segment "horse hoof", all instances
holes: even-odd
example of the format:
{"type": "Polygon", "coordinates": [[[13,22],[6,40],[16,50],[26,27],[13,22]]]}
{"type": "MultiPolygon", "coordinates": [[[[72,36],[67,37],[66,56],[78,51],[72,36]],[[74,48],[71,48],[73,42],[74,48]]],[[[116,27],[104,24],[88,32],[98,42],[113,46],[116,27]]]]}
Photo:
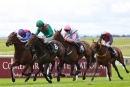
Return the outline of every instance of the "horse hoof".
{"type": "Polygon", "coordinates": [[[52,83],[51,79],[50,81],[47,82],[52,83]]]}
{"type": "Polygon", "coordinates": [[[121,80],[123,80],[123,77],[120,77],[121,80]]]}
{"type": "Polygon", "coordinates": [[[60,82],[60,78],[57,78],[57,82],[60,82]]]}
{"type": "Polygon", "coordinates": [[[84,80],[87,78],[85,77],[81,78],[84,80]]]}
{"type": "Polygon", "coordinates": [[[13,84],[15,81],[15,79],[13,77],[12,80],[13,84]]]}
{"type": "Polygon", "coordinates": [[[108,80],[111,81],[111,79],[108,80]]]}
{"type": "Polygon", "coordinates": [[[65,77],[65,74],[60,74],[60,76],[65,77]]]}
{"type": "Polygon", "coordinates": [[[36,78],[34,78],[33,81],[36,81],[36,78]]]}
{"type": "Polygon", "coordinates": [[[24,82],[28,82],[27,78],[24,82]]]}
{"type": "Polygon", "coordinates": [[[74,81],[76,81],[76,77],[74,75],[73,80],[74,81]]]}
{"type": "Polygon", "coordinates": [[[128,73],[129,73],[129,71],[125,71],[128,73]]]}

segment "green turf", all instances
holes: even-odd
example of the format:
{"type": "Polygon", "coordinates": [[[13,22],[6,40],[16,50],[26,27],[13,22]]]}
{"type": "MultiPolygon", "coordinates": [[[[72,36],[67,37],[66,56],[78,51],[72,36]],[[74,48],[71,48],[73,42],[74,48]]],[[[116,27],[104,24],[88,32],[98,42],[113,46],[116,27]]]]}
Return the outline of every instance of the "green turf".
{"type": "MultiPolygon", "coordinates": [[[[56,78],[54,78],[52,79],[53,83],[51,84],[48,83],[45,79],[46,78],[38,78],[36,82],[33,82],[33,79],[31,79],[27,82],[25,84],[24,79],[25,78],[20,79],[22,78],[16,78],[16,82],[14,83],[11,82],[11,78],[6,79],[2,79],[1,77],[0,82],[0,87],[130,87],[130,73],[127,74],[123,68],[121,67],[123,66],[118,66],[119,71],[121,75],[124,79],[125,80],[120,80],[117,75],[114,69],[112,67],[112,78],[111,76],[112,81],[107,80],[106,77],[95,77],[94,81],[91,83],[89,82],[91,78],[92,77],[87,77],[86,80],[82,80],[82,78],[78,78],[78,80],[76,81],[72,81],[72,78],[61,78],[61,81],[59,82],[56,81],[56,78]]],[[[130,70],[130,66],[127,66],[127,69],[130,70]]]]}

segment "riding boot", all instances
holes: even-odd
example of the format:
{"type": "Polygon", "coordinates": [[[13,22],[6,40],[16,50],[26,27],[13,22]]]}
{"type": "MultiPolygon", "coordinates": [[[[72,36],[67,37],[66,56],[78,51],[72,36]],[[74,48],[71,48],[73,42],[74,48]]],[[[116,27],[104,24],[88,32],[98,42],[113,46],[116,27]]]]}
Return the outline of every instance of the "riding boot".
{"type": "Polygon", "coordinates": [[[117,54],[112,47],[110,47],[108,48],[112,55],[112,57],[117,57],[117,54]]]}
{"type": "Polygon", "coordinates": [[[51,54],[56,53],[55,50],[55,48],[54,43],[50,42],[48,45],[48,47],[50,51],[51,54]]]}
{"type": "Polygon", "coordinates": [[[84,52],[82,48],[81,50],[81,43],[75,43],[75,45],[77,49],[77,53],[80,54],[84,52]]]}

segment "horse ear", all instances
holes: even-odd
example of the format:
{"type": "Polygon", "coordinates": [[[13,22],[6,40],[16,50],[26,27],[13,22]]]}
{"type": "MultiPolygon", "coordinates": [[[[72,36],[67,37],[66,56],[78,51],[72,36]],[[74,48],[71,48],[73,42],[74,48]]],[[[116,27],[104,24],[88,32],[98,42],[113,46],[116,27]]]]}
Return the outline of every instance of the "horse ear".
{"type": "Polygon", "coordinates": [[[34,33],[31,34],[34,35],[34,33]]]}
{"type": "Polygon", "coordinates": [[[17,35],[17,32],[14,31],[13,34],[17,35]]]}
{"type": "Polygon", "coordinates": [[[54,31],[56,32],[55,28],[54,31]]]}
{"type": "Polygon", "coordinates": [[[92,39],[92,42],[94,42],[94,39],[92,39]]]}
{"type": "Polygon", "coordinates": [[[61,33],[62,29],[62,27],[60,30],[61,33]]]}

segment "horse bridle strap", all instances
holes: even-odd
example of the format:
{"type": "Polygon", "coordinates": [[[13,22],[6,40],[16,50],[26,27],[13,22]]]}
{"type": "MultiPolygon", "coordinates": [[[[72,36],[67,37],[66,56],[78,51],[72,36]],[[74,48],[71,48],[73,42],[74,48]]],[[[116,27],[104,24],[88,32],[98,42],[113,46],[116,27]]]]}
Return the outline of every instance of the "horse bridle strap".
{"type": "Polygon", "coordinates": [[[106,53],[102,55],[100,55],[97,53],[96,52],[96,56],[102,57],[106,56],[106,53]]]}
{"type": "Polygon", "coordinates": [[[107,55],[108,53],[108,49],[105,54],[101,55],[100,56],[97,52],[96,55],[96,56],[103,57],[107,55]]]}

